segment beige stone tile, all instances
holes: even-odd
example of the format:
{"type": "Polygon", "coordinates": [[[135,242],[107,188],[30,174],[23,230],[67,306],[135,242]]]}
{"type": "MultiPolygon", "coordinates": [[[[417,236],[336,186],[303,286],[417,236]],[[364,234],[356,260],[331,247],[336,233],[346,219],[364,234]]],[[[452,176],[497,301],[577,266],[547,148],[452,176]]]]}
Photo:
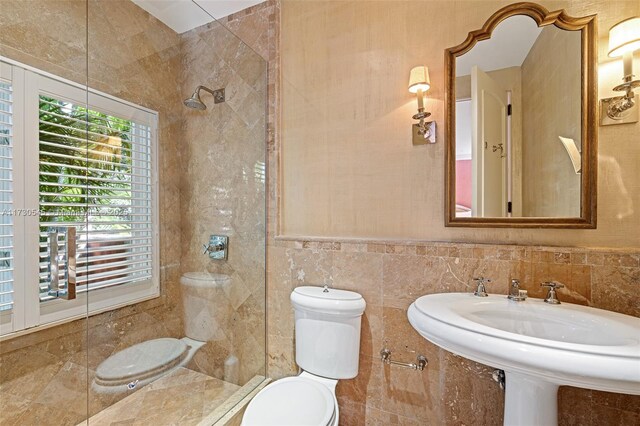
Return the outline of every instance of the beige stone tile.
{"type": "Polygon", "coordinates": [[[274,379],[277,379],[297,374],[298,368],[295,362],[294,344],[292,339],[291,339],[269,334],[267,337],[268,352],[267,359],[267,370],[268,376],[274,379]]]}
{"type": "Polygon", "coordinates": [[[502,424],[504,397],[503,393],[492,379],[491,375],[493,368],[478,364],[442,350],[443,386],[442,396],[443,402],[443,421],[447,424],[478,424],[495,425],[502,424]]]}
{"type": "Polygon", "coordinates": [[[144,425],[149,424],[166,424],[195,425],[204,417],[230,397],[238,390],[239,386],[219,380],[210,377],[184,368],[181,368],[171,373],[142,388],[90,418],[88,423],[99,425],[126,424],[144,425]]]}
{"type": "Polygon", "coordinates": [[[277,291],[290,292],[293,290],[294,286],[291,273],[291,264],[287,253],[288,249],[281,247],[269,246],[267,251],[268,255],[267,269],[268,283],[268,292],[277,291]]]}
{"type": "Polygon", "coordinates": [[[595,405],[592,411],[593,414],[591,420],[592,424],[597,425],[629,425],[638,424],[640,421],[640,416],[637,412],[626,410],[617,409],[605,406],[595,405]]]}
{"type": "Polygon", "coordinates": [[[636,395],[628,395],[616,393],[597,391],[591,391],[590,399],[594,405],[594,410],[598,409],[595,407],[603,406],[625,411],[629,411],[633,413],[637,416],[640,416],[640,396],[636,395]]]}
{"type": "Polygon", "coordinates": [[[363,404],[355,402],[345,399],[339,401],[340,412],[339,413],[339,424],[359,426],[364,425],[370,424],[366,416],[366,411],[367,407],[363,404]]]}
{"type": "Polygon", "coordinates": [[[361,355],[377,357],[384,344],[383,307],[369,304],[368,303],[362,318],[360,350],[361,355]]]}
{"type": "Polygon", "coordinates": [[[575,388],[566,386],[561,386],[558,392],[558,423],[562,425],[587,425],[592,424],[593,401],[591,396],[592,392],[591,390],[575,388]]]}
{"type": "Polygon", "coordinates": [[[291,275],[291,281],[295,286],[306,285],[312,285],[319,286],[326,285],[333,286],[332,268],[334,252],[322,250],[314,251],[309,251],[294,249],[287,250],[287,253],[291,275]]]}
{"type": "MultiPolygon", "coordinates": [[[[364,420],[364,424],[368,425],[383,426],[391,425],[408,426],[418,426],[426,424],[423,420],[402,416],[384,411],[373,407],[367,406],[365,411],[364,420]]],[[[426,422],[429,424],[434,424],[436,423],[426,422]]]]}
{"type": "Polygon", "coordinates": [[[410,418],[425,420],[440,419],[440,409],[438,401],[440,393],[439,366],[439,350],[416,332],[409,323],[404,309],[384,307],[384,346],[392,351],[391,359],[402,362],[416,362],[417,355],[425,355],[429,363],[425,371],[416,371],[393,365],[383,365],[383,383],[381,404],[376,406],[386,411],[410,418]]]}
{"type": "Polygon", "coordinates": [[[425,257],[394,255],[384,255],[383,260],[383,302],[385,306],[392,306],[400,308],[407,308],[418,297],[427,293],[427,289],[435,287],[436,283],[433,276],[429,272],[433,271],[434,260],[425,257]]]}
{"type": "MultiPolygon", "coordinates": [[[[85,366],[67,362],[60,369],[38,396],[34,400],[34,404],[39,404],[50,407],[63,407],[65,412],[79,417],[78,421],[87,415],[87,403],[86,394],[88,386],[87,370],[85,366]]],[[[28,411],[31,411],[31,406],[28,411]]]]}
{"type": "Polygon", "coordinates": [[[294,312],[290,300],[290,292],[273,291],[269,293],[268,303],[269,309],[267,313],[268,329],[271,334],[287,338],[293,340],[294,332],[294,312]]]}
{"type": "Polygon", "coordinates": [[[207,342],[195,355],[187,367],[215,378],[224,379],[225,375],[224,362],[232,355],[234,355],[235,351],[231,339],[227,337],[219,340],[207,342]]]}
{"type": "MultiPolygon", "coordinates": [[[[421,372],[392,365],[384,365],[383,370],[382,403],[381,408],[385,411],[424,422],[439,422],[441,418],[440,396],[442,391],[440,385],[440,374],[437,361],[432,360],[431,365],[421,372]]],[[[396,359],[407,363],[403,358],[408,355],[396,351],[396,359]]]]}
{"type": "Polygon", "coordinates": [[[565,252],[555,252],[554,255],[554,262],[557,263],[570,263],[571,261],[571,253],[565,252]]]}
{"type": "MultiPolygon", "coordinates": [[[[46,425],[50,424],[63,425],[75,425],[80,423],[86,421],[87,417],[86,413],[79,413],[75,411],[66,409],[63,405],[55,404],[46,404],[34,402],[24,414],[19,417],[15,425],[46,425]]],[[[83,398],[79,394],[77,398],[83,398]]]]}
{"type": "Polygon", "coordinates": [[[592,286],[591,290],[592,296],[593,306],[599,308],[613,311],[635,316],[640,316],[640,297],[637,291],[637,285],[640,280],[640,268],[612,267],[601,266],[592,269],[592,286]]]}
{"type": "Polygon", "coordinates": [[[436,355],[435,347],[425,339],[412,327],[407,318],[407,314],[406,310],[392,307],[384,307],[383,312],[383,334],[384,338],[383,345],[394,353],[394,359],[401,358],[405,360],[410,359],[412,363],[417,355],[424,355],[430,358],[437,358],[436,355]]]}
{"type": "Polygon", "coordinates": [[[33,400],[28,399],[23,395],[19,396],[7,393],[3,385],[0,389],[2,392],[2,398],[0,398],[0,423],[4,425],[16,425],[21,416],[28,410],[33,400]]]}
{"type": "Polygon", "coordinates": [[[359,404],[369,406],[380,407],[382,403],[382,365],[379,356],[372,357],[364,355],[360,357],[358,375],[352,379],[338,381],[336,393],[340,406],[346,402],[353,404],[359,404]]]}
{"type": "Polygon", "coordinates": [[[638,267],[640,262],[640,255],[636,254],[605,254],[603,260],[605,266],[611,266],[634,267],[638,267]]]}
{"type": "Polygon", "coordinates": [[[588,252],[587,255],[587,263],[594,266],[603,265],[604,263],[604,253],[598,252],[588,252]]]}
{"type": "Polygon", "coordinates": [[[591,288],[592,289],[591,277],[592,273],[592,267],[587,265],[572,265],[571,267],[570,278],[567,286],[562,293],[563,301],[584,305],[590,305],[592,302],[591,288]]]}
{"type": "Polygon", "coordinates": [[[332,270],[333,286],[337,288],[354,291],[360,293],[368,304],[378,305],[382,305],[382,292],[383,258],[382,254],[372,253],[348,252],[335,252],[333,256],[332,270]]]}
{"type": "Polygon", "coordinates": [[[42,377],[46,377],[49,375],[44,373],[44,369],[48,369],[52,366],[58,365],[58,369],[66,361],[42,350],[42,344],[31,348],[27,348],[5,354],[0,359],[0,383],[10,389],[9,383],[13,381],[18,381],[26,375],[30,375],[41,370],[43,371],[42,377]]]}

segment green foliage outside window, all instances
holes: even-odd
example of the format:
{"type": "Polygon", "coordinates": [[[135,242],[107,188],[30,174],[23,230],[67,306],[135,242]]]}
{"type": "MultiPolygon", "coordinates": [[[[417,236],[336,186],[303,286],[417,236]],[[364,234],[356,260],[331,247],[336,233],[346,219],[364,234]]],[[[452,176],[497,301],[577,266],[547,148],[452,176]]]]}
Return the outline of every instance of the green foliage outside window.
{"type": "Polygon", "coordinates": [[[40,201],[41,221],[52,222],[79,222],[87,220],[87,215],[100,218],[96,221],[117,221],[130,213],[132,150],[131,136],[134,124],[129,121],[88,109],[84,107],[55,99],[41,96],[39,133],[40,143],[40,201]],[[46,203],[57,203],[52,206],[46,203]]]}

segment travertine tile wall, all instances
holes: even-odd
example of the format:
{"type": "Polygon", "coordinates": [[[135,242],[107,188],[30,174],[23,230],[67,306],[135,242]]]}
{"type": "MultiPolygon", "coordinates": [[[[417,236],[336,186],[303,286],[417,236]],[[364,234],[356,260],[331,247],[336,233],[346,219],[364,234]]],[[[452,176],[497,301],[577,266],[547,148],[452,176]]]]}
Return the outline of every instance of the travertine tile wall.
{"type": "Polygon", "coordinates": [[[214,303],[223,305],[228,312],[216,339],[198,351],[191,364],[193,368],[241,385],[256,375],[265,375],[265,250],[266,214],[265,210],[266,184],[267,61],[269,53],[269,20],[275,12],[272,5],[265,3],[183,34],[183,70],[181,86],[185,95],[201,84],[213,89],[225,87],[227,102],[214,105],[210,96],[202,94],[209,108],[205,111],[186,110],[183,131],[184,144],[182,153],[185,168],[181,191],[183,210],[181,271],[207,271],[231,276],[231,284],[214,303]],[[212,233],[230,236],[228,262],[217,262],[202,254],[202,246],[212,233]]]}
{"type": "MultiPolygon", "coordinates": [[[[398,2],[281,0],[281,72],[276,101],[282,114],[274,122],[281,123],[269,159],[269,214],[267,315],[269,376],[277,378],[296,373],[292,309],[288,298],[294,286],[327,284],[360,292],[368,302],[363,319],[359,377],[340,382],[337,390],[343,425],[464,425],[497,425],[502,423],[503,395],[491,378],[492,368],[459,358],[427,342],[410,327],[405,310],[416,297],[428,293],[471,290],[470,280],[479,274],[494,279],[492,292],[506,293],[509,278],[519,278],[533,297],[543,296],[538,282],[554,278],[568,285],[559,295],[563,300],[640,316],[637,288],[640,283],[639,181],[637,171],[639,125],[600,128],[599,229],[595,231],[480,229],[469,230],[449,229],[443,227],[443,143],[422,149],[411,146],[409,124],[416,103],[406,91],[406,79],[411,65],[428,64],[433,84],[428,107],[443,130],[443,50],[462,41],[470,30],[479,28],[491,14],[509,1],[414,1],[398,2]],[[377,355],[383,344],[408,361],[421,352],[429,358],[429,367],[422,373],[382,365],[377,355]]],[[[564,387],[559,392],[560,425],[624,425],[640,423],[640,397],[564,387]]],[[[640,13],[638,2],[593,0],[588,2],[540,1],[550,9],[567,8],[571,15],[599,14],[600,96],[607,96],[620,75],[619,64],[606,60],[607,29],[615,22],[640,13]]]]}
{"type": "MultiPolygon", "coordinates": [[[[425,243],[415,244],[374,241],[278,240],[270,249],[268,306],[269,320],[269,373],[273,378],[297,372],[294,353],[293,313],[289,300],[290,291],[296,286],[324,284],[361,293],[367,302],[362,328],[359,376],[354,379],[339,382],[337,391],[341,410],[341,425],[376,424],[460,424],[487,425],[502,424],[503,394],[490,377],[493,369],[453,355],[429,343],[413,330],[406,317],[407,307],[420,295],[443,292],[471,292],[474,288],[471,279],[478,276],[490,277],[489,292],[506,294],[510,278],[519,278],[532,297],[544,297],[544,290],[539,287],[541,281],[559,280],[568,286],[559,292],[559,297],[564,301],[640,316],[640,297],[635,289],[640,282],[640,252],[583,248],[445,243],[425,243]],[[388,347],[398,359],[413,360],[417,354],[424,354],[430,360],[427,369],[422,373],[396,367],[382,366],[378,352],[384,346],[388,347]]],[[[560,424],[601,425],[636,424],[640,419],[640,397],[614,394],[573,388],[560,388],[560,424]]]]}

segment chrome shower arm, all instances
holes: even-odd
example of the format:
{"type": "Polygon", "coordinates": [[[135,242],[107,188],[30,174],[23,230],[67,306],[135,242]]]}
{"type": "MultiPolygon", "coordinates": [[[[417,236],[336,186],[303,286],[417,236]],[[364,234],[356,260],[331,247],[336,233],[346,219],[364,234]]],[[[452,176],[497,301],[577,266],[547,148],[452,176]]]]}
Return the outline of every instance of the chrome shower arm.
{"type": "Polygon", "coordinates": [[[223,88],[212,90],[205,86],[200,85],[196,88],[195,93],[199,93],[200,90],[203,90],[213,95],[215,104],[225,102],[225,89],[223,88]]]}
{"type": "Polygon", "coordinates": [[[215,96],[215,91],[210,89],[209,88],[205,86],[199,85],[194,92],[199,93],[200,90],[203,90],[210,93],[211,94],[215,96]]]}

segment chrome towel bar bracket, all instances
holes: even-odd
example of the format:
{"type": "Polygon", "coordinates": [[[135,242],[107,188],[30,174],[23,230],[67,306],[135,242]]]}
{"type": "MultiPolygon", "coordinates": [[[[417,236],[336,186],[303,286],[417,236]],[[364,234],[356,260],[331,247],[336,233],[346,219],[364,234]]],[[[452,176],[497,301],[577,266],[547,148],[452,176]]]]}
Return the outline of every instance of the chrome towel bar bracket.
{"type": "Polygon", "coordinates": [[[426,357],[422,355],[418,355],[416,358],[416,363],[407,363],[391,360],[391,352],[388,348],[383,348],[380,352],[381,359],[383,363],[391,365],[395,365],[419,371],[423,371],[427,365],[428,361],[426,357]]]}

